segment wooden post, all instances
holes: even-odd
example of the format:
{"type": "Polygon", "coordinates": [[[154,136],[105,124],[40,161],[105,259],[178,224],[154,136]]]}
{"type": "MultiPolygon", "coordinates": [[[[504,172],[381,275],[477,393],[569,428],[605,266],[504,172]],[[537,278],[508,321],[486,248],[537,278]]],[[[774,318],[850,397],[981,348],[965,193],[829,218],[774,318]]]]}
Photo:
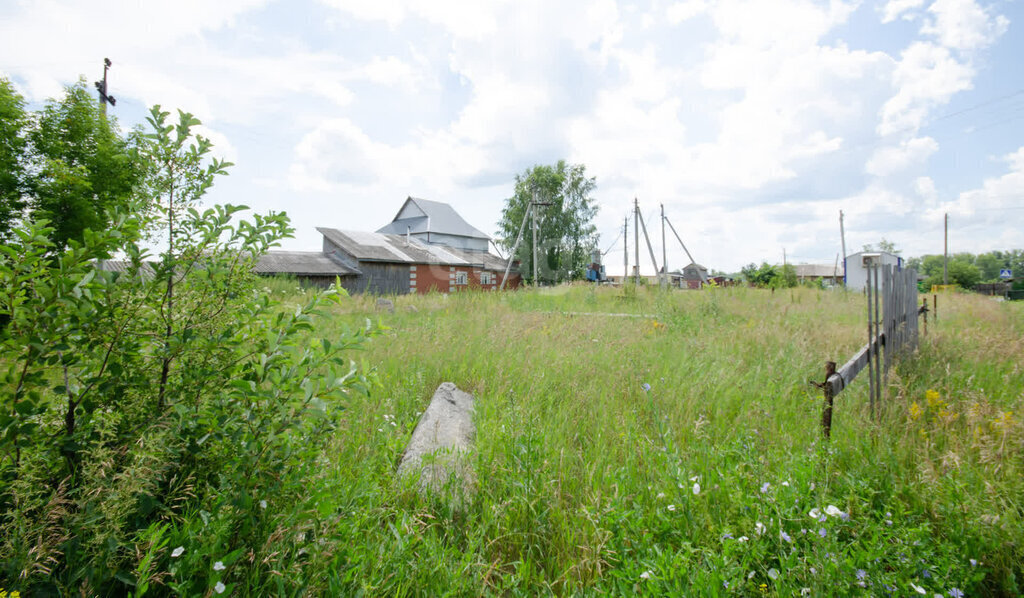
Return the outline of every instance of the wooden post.
{"type": "Polygon", "coordinates": [[[875,395],[874,376],[874,370],[877,366],[876,359],[873,353],[874,329],[872,321],[872,296],[873,292],[872,285],[872,275],[873,265],[868,265],[866,272],[866,286],[865,286],[867,302],[867,324],[868,334],[867,359],[869,378],[869,407],[872,414],[874,411],[874,399],[875,395]]]}
{"type": "Polygon", "coordinates": [[[824,394],[824,400],[821,425],[824,438],[829,440],[832,421],[833,402],[834,400],[832,384],[830,382],[830,377],[836,373],[836,362],[829,360],[826,364],[826,371],[825,380],[822,386],[824,394]]]}
{"type": "Polygon", "coordinates": [[[933,295],[933,314],[934,312],[933,319],[936,323],[937,322],[938,316],[937,299],[937,295],[933,295]]]}
{"type": "Polygon", "coordinates": [[[924,335],[927,336],[928,312],[928,308],[927,297],[924,297],[922,306],[924,325],[924,335]]]}

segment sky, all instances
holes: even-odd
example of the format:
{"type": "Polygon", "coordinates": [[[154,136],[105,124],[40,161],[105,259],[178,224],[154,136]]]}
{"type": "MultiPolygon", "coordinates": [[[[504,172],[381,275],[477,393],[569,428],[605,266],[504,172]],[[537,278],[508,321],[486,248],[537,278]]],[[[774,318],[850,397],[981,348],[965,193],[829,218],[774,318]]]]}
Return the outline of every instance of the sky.
{"type": "MultiPolygon", "coordinates": [[[[451,203],[476,228],[493,235],[516,176],[535,164],[581,163],[596,180],[597,226],[609,274],[623,269],[621,226],[637,198],[661,266],[660,205],[698,263],[729,273],[753,262],[834,263],[841,250],[839,212],[844,211],[847,254],[887,238],[907,257],[943,251],[943,216],[948,213],[950,252],[1024,248],[1024,0],[788,0],[576,1],[227,0],[131,1],[4,0],[0,5],[0,76],[7,77],[35,108],[83,76],[91,83],[102,77],[102,60],[110,58],[109,91],[118,101],[111,111],[124,129],[143,125],[150,106],[195,113],[219,155],[235,163],[205,201],[248,205],[257,212],[286,211],[297,231],[283,249],[319,250],[317,226],[373,231],[392,220],[407,195],[451,203]]],[[[669,231],[667,249],[670,270],[690,262],[669,231]]],[[[642,246],[642,271],[655,271],[642,246]]]]}

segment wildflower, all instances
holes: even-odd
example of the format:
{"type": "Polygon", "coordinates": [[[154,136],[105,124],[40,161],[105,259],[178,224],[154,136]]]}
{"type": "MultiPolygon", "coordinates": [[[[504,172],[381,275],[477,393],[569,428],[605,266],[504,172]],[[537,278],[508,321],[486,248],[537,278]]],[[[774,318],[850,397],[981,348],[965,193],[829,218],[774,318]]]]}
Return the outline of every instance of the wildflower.
{"type": "Polygon", "coordinates": [[[221,582],[219,581],[215,584],[214,589],[218,594],[222,594],[226,589],[226,586],[221,582]]]}
{"type": "Polygon", "coordinates": [[[658,499],[663,499],[665,498],[665,494],[663,492],[659,492],[656,497],[658,499]]]}
{"type": "Polygon", "coordinates": [[[691,481],[696,482],[698,481],[700,476],[694,475],[696,476],[691,477],[690,480],[691,481]]]}
{"type": "Polygon", "coordinates": [[[225,569],[225,567],[222,561],[218,561],[214,563],[213,568],[216,571],[220,571],[225,569]]]}
{"type": "Polygon", "coordinates": [[[261,509],[265,509],[267,508],[267,504],[266,500],[260,500],[259,503],[259,505],[261,509]]]}
{"type": "Polygon", "coordinates": [[[747,578],[748,580],[753,578],[755,574],[755,571],[752,571],[748,573],[747,578]]]}
{"type": "Polygon", "coordinates": [[[645,392],[651,390],[651,385],[648,383],[644,383],[642,384],[642,388],[645,392]]]}
{"type": "Polygon", "coordinates": [[[770,568],[767,573],[768,577],[773,580],[776,580],[779,576],[779,572],[778,570],[774,568],[770,568]]]}
{"type": "Polygon", "coordinates": [[[770,488],[770,483],[766,482],[764,483],[763,483],[760,489],[761,493],[767,493],[770,488]]]}
{"type": "Polygon", "coordinates": [[[674,504],[671,504],[667,506],[667,510],[671,512],[673,512],[677,509],[676,508],[674,504]]]}
{"type": "Polygon", "coordinates": [[[759,537],[761,534],[762,536],[765,531],[765,527],[762,523],[758,521],[755,526],[755,531],[759,537]]]}
{"type": "Polygon", "coordinates": [[[171,556],[173,558],[177,558],[181,556],[184,552],[184,548],[183,546],[179,546],[172,551],[171,556]]]}
{"type": "Polygon", "coordinates": [[[812,491],[814,491],[816,487],[816,484],[813,482],[811,482],[809,489],[812,491]]]}
{"type": "Polygon", "coordinates": [[[856,578],[859,580],[863,580],[867,577],[867,573],[865,570],[861,569],[857,569],[856,574],[856,578]]]}
{"type": "Polygon", "coordinates": [[[817,573],[817,571],[815,567],[810,567],[810,569],[809,570],[812,575],[816,575],[817,573]]]}
{"type": "Polygon", "coordinates": [[[960,589],[956,588],[951,588],[948,593],[950,597],[951,598],[963,598],[964,594],[963,593],[960,589]]]}
{"type": "Polygon", "coordinates": [[[926,391],[925,396],[926,401],[929,407],[933,408],[941,403],[939,392],[930,389],[926,391]]]}
{"type": "Polygon", "coordinates": [[[976,567],[978,565],[978,561],[975,559],[971,558],[970,560],[969,558],[969,562],[972,567],[976,567]]]}
{"type": "Polygon", "coordinates": [[[701,490],[701,488],[699,482],[695,482],[693,486],[692,491],[694,495],[699,495],[701,490]]]}
{"type": "Polygon", "coordinates": [[[828,505],[825,510],[826,514],[833,517],[840,517],[845,520],[848,516],[848,515],[833,505],[828,505]]]}
{"type": "Polygon", "coordinates": [[[767,593],[767,586],[765,583],[761,583],[759,586],[759,590],[763,593],[767,593]]]}
{"type": "Polygon", "coordinates": [[[919,594],[925,595],[926,591],[923,587],[917,585],[910,581],[910,585],[913,590],[919,594]]]}
{"type": "Polygon", "coordinates": [[[729,539],[733,539],[733,537],[730,533],[727,532],[722,536],[722,540],[729,539]]]}
{"type": "Polygon", "coordinates": [[[785,541],[789,543],[792,543],[792,538],[784,531],[780,531],[780,538],[785,541]]]}
{"type": "Polygon", "coordinates": [[[825,538],[827,534],[827,532],[825,528],[821,528],[820,530],[819,528],[818,534],[821,538],[825,538]]]}
{"type": "Polygon", "coordinates": [[[782,481],[782,486],[789,487],[790,485],[789,481],[784,481],[783,483],[782,481]]]}
{"type": "Polygon", "coordinates": [[[810,510],[809,514],[810,518],[818,520],[821,516],[821,510],[815,507],[810,510]]]}
{"type": "Polygon", "coordinates": [[[909,408],[909,413],[912,420],[916,420],[920,418],[923,413],[923,410],[920,405],[916,402],[912,402],[909,408]]]}
{"type": "Polygon", "coordinates": [[[808,530],[805,528],[801,528],[800,533],[805,536],[808,530]]]}
{"type": "Polygon", "coordinates": [[[729,588],[729,583],[726,579],[724,582],[723,580],[723,586],[726,590],[727,589],[729,588]]]}
{"type": "Polygon", "coordinates": [[[741,543],[746,542],[750,539],[746,536],[742,536],[737,539],[737,541],[741,543]]]}
{"type": "Polygon", "coordinates": [[[640,575],[640,579],[643,580],[648,580],[652,577],[653,573],[653,571],[651,570],[647,570],[640,575]]]}
{"type": "Polygon", "coordinates": [[[807,596],[811,595],[811,590],[809,587],[805,587],[801,589],[801,596],[807,596]]]}

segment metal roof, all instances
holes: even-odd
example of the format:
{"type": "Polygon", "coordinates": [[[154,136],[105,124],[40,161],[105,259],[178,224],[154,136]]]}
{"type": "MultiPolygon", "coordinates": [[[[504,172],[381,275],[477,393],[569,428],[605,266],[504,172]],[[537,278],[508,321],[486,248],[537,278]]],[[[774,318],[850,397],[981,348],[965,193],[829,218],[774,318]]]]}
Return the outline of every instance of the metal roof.
{"type": "Polygon", "coordinates": [[[835,276],[843,276],[843,264],[840,263],[837,268],[834,264],[797,264],[793,266],[797,277],[816,277],[829,278],[835,276]]]}
{"type": "Polygon", "coordinates": [[[323,252],[269,251],[260,257],[252,270],[257,274],[288,274],[300,276],[349,276],[359,274],[359,270],[346,266],[323,252]]]}
{"type": "Polygon", "coordinates": [[[447,203],[409,197],[406,201],[392,222],[378,229],[377,233],[405,235],[407,231],[413,234],[434,233],[484,239],[490,239],[490,237],[469,224],[447,203]],[[414,217],[398,218],[411,202],[422,215],[414,217]]]}
{"type": "MultiPolygon", "coordinates": [[[[132,263],[128,260],[96,260],[95,265],[97,269],[103,271],[116,272],[124,275],[128,275],[132,274],[132,263]]],[[[155,272],[151,265],[146,262],[142,262],[139,267],[138,272],[141,279],[145,281],[153,280],[155,272]]]]}
{"type": "Polygon", "coordinates": [[[480,267],[492,270],[504,269],[507,262],[488,252],[469,250],[424,243],[416,238],[408,238],[404,235],[350,231],[321,227],[316,229],[328,240],[358,261],[418,264],[431,264],[473,267],[480,267]]]}

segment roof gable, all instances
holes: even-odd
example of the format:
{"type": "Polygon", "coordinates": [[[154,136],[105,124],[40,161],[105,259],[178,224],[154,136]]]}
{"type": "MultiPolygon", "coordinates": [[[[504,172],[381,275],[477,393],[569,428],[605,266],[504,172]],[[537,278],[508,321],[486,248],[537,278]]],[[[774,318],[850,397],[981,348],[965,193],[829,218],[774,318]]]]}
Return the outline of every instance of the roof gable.
{"type": "Polygon", "coordinates": [[[426,233],[434,233],[465,237],[485,239],[489,241],[490,237],[469,224],[447,203],[409,197],[406,201],[392,222],[378,229],[377,233],[396,234],[402,235],[408,232],[417,234],[426,233]]]}

